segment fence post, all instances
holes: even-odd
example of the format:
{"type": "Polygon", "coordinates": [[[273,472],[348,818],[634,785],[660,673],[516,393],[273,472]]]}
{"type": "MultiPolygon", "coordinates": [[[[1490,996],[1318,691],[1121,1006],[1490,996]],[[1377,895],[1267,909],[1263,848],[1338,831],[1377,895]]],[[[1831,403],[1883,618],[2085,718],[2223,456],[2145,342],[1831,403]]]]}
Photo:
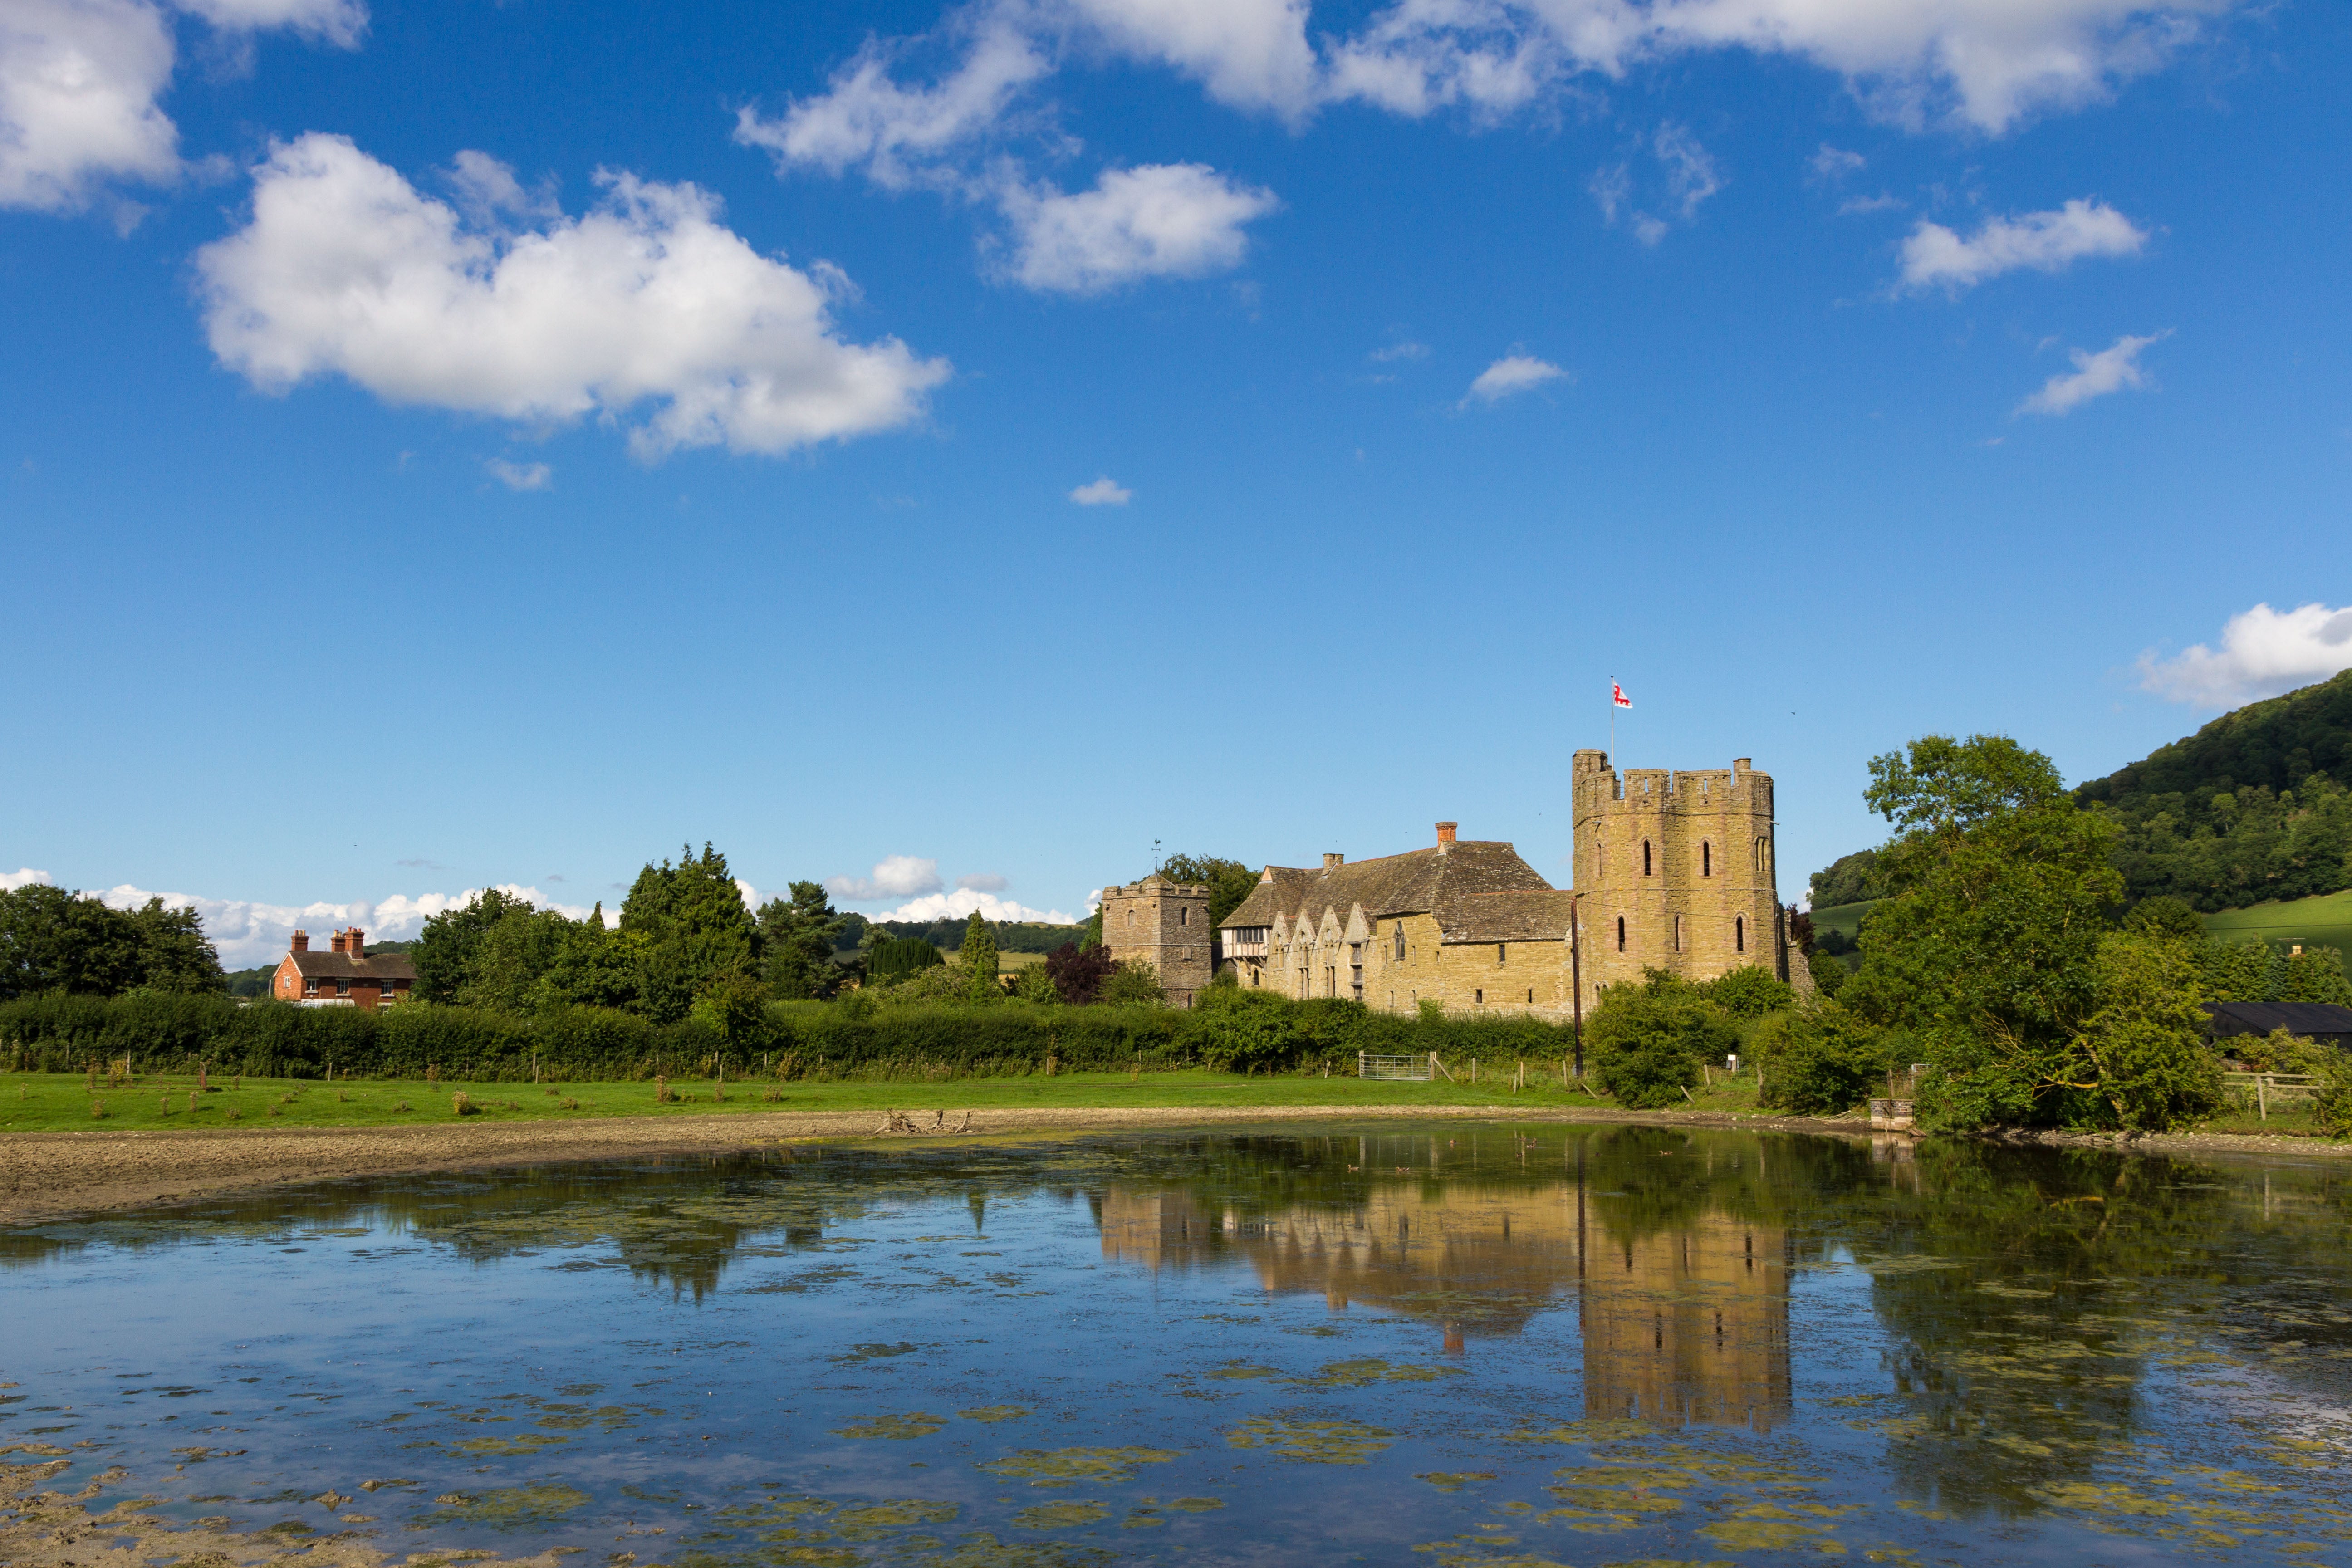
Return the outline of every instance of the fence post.
{"type": "Polygon", "coordinates": [[[2267,1121],[2266,1093],[2268,1079],[2267,1075],[2257,1075],[2258,1120],[2267,1121]]]}

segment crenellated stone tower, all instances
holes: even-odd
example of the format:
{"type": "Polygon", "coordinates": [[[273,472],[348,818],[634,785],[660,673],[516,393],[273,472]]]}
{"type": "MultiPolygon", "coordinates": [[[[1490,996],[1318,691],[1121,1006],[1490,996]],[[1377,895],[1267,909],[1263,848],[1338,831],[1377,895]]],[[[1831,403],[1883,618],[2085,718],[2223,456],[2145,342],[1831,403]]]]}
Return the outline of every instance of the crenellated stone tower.
{"type": "Polygon", "coordinates": [[[1588,1010],[1600,985],[1639,981],[1644,968],[1662,969],[1700,981],[1752,964],[1790,980],[1774,871],[1773,781],[1742,758],[1726,771],[1614,770],[1603,751],[1576,752],[1572,769],[1575,887],[1579,894],[1581,980],[1588,1010]]]}
{"type": "Polygon", "coordinates": [[[1178,883],[1156,871],[1137,884],[1108,886],[1101,890],[1102,943],[1115,961],[1143,960],[1156,966],[1169,1005],[1189,1008],[1196,993],[1210,983],[1217,935],[1210,924],[1210,887],[1178,883]]]}

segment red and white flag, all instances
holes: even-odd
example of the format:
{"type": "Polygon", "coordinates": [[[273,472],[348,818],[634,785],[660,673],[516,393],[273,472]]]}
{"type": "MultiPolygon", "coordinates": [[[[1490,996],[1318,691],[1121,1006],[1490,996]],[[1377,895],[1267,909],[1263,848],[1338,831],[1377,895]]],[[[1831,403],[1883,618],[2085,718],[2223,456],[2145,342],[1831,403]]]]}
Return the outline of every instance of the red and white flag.
{"type": "Polygon", "coordinates": [[[1631,700],[1623,691],[1621,685],[1612,680],[1612,698],[1613,706],[1617,708],[1630,709],[1633,705],[1631,700]]]}

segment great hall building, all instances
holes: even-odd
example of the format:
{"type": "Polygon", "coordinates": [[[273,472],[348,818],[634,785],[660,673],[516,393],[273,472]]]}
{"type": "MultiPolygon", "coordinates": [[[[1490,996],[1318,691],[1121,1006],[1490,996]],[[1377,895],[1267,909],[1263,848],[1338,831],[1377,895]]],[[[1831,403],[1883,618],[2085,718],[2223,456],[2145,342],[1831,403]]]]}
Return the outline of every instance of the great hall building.
{"type": "Polygon", "coordinates": [[[1575,1011],[1577,982],[1589,1012],[1601,986],[1639,980],[1652,967],[1703,981],[1753,964],[1810,991],[1805,965],[1791,963],[1774,876],[1772,780],[1741,758],[1727,771],[1613,770],[1602,751],[1577,752],[1572,764],[1574,889],[1555,889],[1506,842],[1459,838],[1454,823],[1438,823],[1433,846],[1355,863],[1328,853],[1319,868],[1266,867],[1250,898],[1208,932],[1208,889],[1153,878],[1103,890],[1103,940],[1114,958],[1144,958],[1158,966],[1171,1003],[1186,1006],[1216,971],[1230,970],[1240,985],[1275,987],[1292,997],[1349,997],[1382,1011],[1409,1012],[1432,1000],[1450,1012],[1521,1014],[1564,1021],[1575,1011]]]}

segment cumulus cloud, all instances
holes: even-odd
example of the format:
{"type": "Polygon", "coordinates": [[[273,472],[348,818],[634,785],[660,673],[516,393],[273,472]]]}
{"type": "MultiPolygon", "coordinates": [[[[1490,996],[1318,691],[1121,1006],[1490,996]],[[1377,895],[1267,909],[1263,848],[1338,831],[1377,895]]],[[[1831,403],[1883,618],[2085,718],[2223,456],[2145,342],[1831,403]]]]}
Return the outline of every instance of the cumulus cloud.
{"type": "Polygon", "coordinates": [[[1096,480],[1077,487],[1068,493],[1068,499],[1082,506],[1115,505],[1123,507],[1131,500],[1132,490],[1119,486],[1107,475],[1096,480]]]}
{"type": "Polygon", "coordinates": [[[211,347],[222,363],[268,391],[284,391],[314,375],[341,374],[384,399],[546,424],[593,415],[617,423],[635,418],[630,442],[643,458],[704,445],[766,454],[895,427],[920,416],[926,394],[950,374],[944,359],[919,360],[895,337],[858,345],[837,335],[830,308],[849,288],[840,272],[822,262],[804,271],[761,255],[719,222],[718,200],[695,186],[601,173],[604,200],[592,213],[512,234],[474,227],[343,137],[313,132],[276,148],[257,170],[250,221],[196,254],[211,347]]]}
{"type": "Polygon", "coordinates": [[[2263,603],[2229,619],[2223,628],[2219,650],[2200,642],[2171,658],[2158,658],[2152,651],[2142,655],[2138,666],[2144,688],[2177,701],[2214,709],[2230,708],[2328,679],[2352,667],[2352,607],[2335,608],[2315,601],[2282,613],[2263,603]]]}
{"type": "Polygon", "coordinates": [[[961,889],[951,893],[937,893],[911,900],[873,919],[881,921],[931,921],[946,919],[968,919],[975,910],[990,921],[1027,921],[1059,924],[1076,923],[1071,917],[1057,910],[1034,909],[982,891],[961,889]]]}
{"type": "Polygon", "coordinates": [[[960,876],[955,881],[959,889],[971,891],[993,893],[1004,891],[1009,886],[1009,879],[1001,875],[982,873],[960,876]]]}
{"type": "Polygon", "coordinates": [[[1922,220],[1902,245],[1902,285],[1914,290],[1938,287],[1955,294],[1994,276],[2022,268],[2054,273],[2084,258],[2134,256],[2144,247],[2148,235],[2111,205],[2090,198],[2066,201],[2060,209],[1988,220],[1965,239],[1950,227],[1922,220]]]}
{"type": "MultiPolygon", "coordinates": [[[[9,0],[0,10],[0,206],[57,212],[83,209],[113,184],[169,184],[182,173],[177,128],[157,103],[174,74],[176,46],[172,14],[153,0],[9,0]]],[[[182,0],[181,7],[230,34],[282,27],[345,47],[356,43],[368,17],[365,8],[353,0],[182,0]]]]}
{"type": "Polygon", "coordinates": [[[906,855],[892,855],[877,863],[868,878],[828,877],[824,885],[829,893],[850,901],[869,901],[936,893],[943,888],[936,859],[906,855]]]}
{"type": "Polygon", "coordinates": [[[1487,405],[1568,376],[1570,373],[1554,363],[1523,353],[1515,353],[1494,362],[1475,379],[1463,401],[1463,407],[1473,402],[1487,405]]]}
{"type": "Polygon", "coordinates": [[[1005,274],[1034,290],[1092,294],[1154,277],[1197,277],[1239,266],[1248,247],[1243,226],[1276,210],[1280,204],[1272,192],[1236,183],[1202,163],[1149,165],[1104,171],[1092,189],[1073,194],[1024,185],[1010,186],[1001,196],[1000,208],[1013,233],[1005,274]]]}
{"type": "MultiPolygon", "coordinates": [[[[370,942],[411,940],[432,916],[466,906],[486,889],[471,889],[457,893],[392,894],[380,900],[316,901],[299,906],[236,900],[223,900],[180,892],[154,891],[126,883],[96,893],[110,907],[132,910],[159,897],[167,907],[194,909],[227,969],[250,968],[273,962],[288,951],[292,931],[307,930],[322,947],[326,933],[339,927],[359,925],[370,942]]],[[[497,890],[541,909],[554,910],[573,920],[586,919],[591,909],[556,902],[533,887],[510,883],[498,885],[497,890]]],[[[607,925],[616,922],[616,915],[607,913],[607,925]]]]}
{"type": "Polygon", "coordinates": [[[21,868],[14,873],[0,873],[0,891],[12,891],[27,886],[39,885],[53,885],[53,879],[48,872],[29,868],[21,868]]]}
{"type": "Polygon", "coordinates": [[[2015,412],[2063,416],[2086,401],[2127,388],[2137,389],[2148,385],[2148,378],[2137,363],[2142,350],[2171,334],[2168,331],[2145,336],[2122,336],[2109,348],[2095,353],[2081,350],[2068,351],[2075,371],[2052,376],[2041,390],[2022,401],[2015,412]]]}
{"type": "Polygon", "coordinates": [[[518,492],[546,489],[551,485],[552,468],[544,462],[520,464],[502,458],[494,458],[488,461],[485,466],[493,476],[510,489],[518,492]]]}

